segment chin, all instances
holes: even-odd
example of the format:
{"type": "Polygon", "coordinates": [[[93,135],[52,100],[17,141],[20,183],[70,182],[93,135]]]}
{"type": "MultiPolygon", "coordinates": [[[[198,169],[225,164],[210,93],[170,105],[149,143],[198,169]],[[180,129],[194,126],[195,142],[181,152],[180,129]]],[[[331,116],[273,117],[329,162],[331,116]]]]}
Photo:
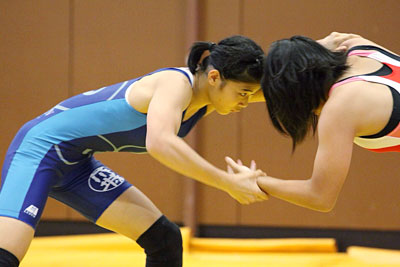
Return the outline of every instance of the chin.
{"type": "Polygon", "coordinates": [[[227,115],[231,113],[232,112],[228,111],[216,110],[218,114],[223,115],[227,115]]]}

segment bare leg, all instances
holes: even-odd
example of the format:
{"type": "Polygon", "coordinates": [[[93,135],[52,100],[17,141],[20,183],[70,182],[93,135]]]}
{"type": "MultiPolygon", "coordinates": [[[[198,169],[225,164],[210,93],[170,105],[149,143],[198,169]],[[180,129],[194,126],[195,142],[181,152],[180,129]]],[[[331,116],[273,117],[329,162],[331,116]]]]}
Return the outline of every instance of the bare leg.
{"type": "Polygon", "coordinates": [[[121,234],[135,240],[151,226],[156,220],[160,218],[162,214],[154,204],[139,190],[133,186],[128,189],[111,204],[103,213],[95,223],[105,228],[121,234]]]}
{"type": "Polygon", "coordinates": [[[134,187],[131,187],[112,203],[100,217],[97,222],[98,225],[124,235],[136,241],[145,250],[146,256],[146,267],[182,267],[182,239],[179,227],[167,219],[144,194],[134,187]]]}
{"type": "Polygon", "coordinates": [[[12,253],[21,261],[25,255],[33,238],[34,234],[34,229],[27,224],[23,222],[13,218],[5,217],[0,216],[0,247],[12,253]]]}

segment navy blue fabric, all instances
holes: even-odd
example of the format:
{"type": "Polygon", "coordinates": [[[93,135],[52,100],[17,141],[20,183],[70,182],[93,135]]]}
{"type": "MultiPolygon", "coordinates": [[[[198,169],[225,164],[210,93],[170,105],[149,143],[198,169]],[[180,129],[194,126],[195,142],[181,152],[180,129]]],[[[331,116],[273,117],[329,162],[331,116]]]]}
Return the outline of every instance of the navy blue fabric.
{"type": "MultiPolygon", "coordinates": [[[[76,209],[91,220],[95,221],[108,205],[125,190],[130,186],[125,180],[95,160],[92,155],[96,152],[122,152],[145,153],[147,115],[139,112],[129,105],[125,99],[126,89],[142,77],[115,84],[74,96],[58,104],[48,111],[24,125],[16,135],[8,150],[3,164],[0,194],[0,216],[6,216],[19,219],[35,227],[43,210],[48,195],[53,197],[76,209]],[[120,184],[106,193],[88,186],[96,180],[105,186],[112,184],[110,177],[120,184]],[[103,171],[97,173],[97,168],[103,171]]],[[[198,121],[206,112],[206,106],[198,111],[190,118],[182,123],[178,133],[180,137],[186,136],[198,121]]],[[[148,75],[161,71],[170,70],[182,72],[192,84],[189,72],[178,68],[168,68],[155,71],[148,75]]]]}

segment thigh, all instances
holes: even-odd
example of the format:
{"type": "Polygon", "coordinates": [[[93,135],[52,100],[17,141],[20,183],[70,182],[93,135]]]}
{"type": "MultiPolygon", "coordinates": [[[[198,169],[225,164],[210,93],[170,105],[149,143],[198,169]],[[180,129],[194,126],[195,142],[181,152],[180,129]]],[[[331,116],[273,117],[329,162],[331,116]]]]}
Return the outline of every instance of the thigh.
{"type": "Polygon", "coordinates": [[[17,153],[5,156],[7,161],[11,157],[9,166],[5,165],[2,172],[2,185],[0,191],[0,216],[11,217],[22,221],[34,228],[37,226],[47,200],[50,189],[56,182],[58,178],[56,171],[49,166],[44,158],[37,164],[29,164],[33,157],[30,155],[21,154],[17,153]]]}
{"type": "Polygon", "coordinates": [[[13,218],[0,216],[0,248],[5,249],[13,254],[21,261],[26,253],[33,238],[34,234],[34,229],[29,225],[17,219],[13,218]]]}
{"type": "Polygon", "coordinates": [[[49,195],[58,200],[73,208],[93,222],[105,228],[124,235],[130,238],[135,239],[152,225],[162,214],[149,199],[144,194],[134,187],[122,177],[98,161],[92,158],[63,177],[63,184],[52,189],[49,195]]]}
{"type": "Polygon", "coordinates": [[[55,171],[48,166],[45,159],[37,159],[35,155],[16,152],[11,152],[6,155],[4,166],[3,164],[0,194],[0,247],[9,251],[21,260],[25,254],[30,244],[34,234],[34,230],[43,212],[50,188],[56,181],[58,176],[55,171]],[[29,164],[35,161],[39,164],[29,164]]]}
{"type": "Polygon", "coordinates": [[[108,207],[96,222],[100,226],[126,236],[134,240],[135,240],[151,226],[156,220],[160,218],[162,214],[158,208],[139,190],[136,187],[132,186],[127,190],[108,207]]]}

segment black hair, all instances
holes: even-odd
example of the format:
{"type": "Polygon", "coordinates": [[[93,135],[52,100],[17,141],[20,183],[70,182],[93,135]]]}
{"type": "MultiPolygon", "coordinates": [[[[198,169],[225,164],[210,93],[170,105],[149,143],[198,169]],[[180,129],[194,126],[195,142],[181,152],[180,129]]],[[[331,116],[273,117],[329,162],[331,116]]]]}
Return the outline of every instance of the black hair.
{"type": "Polygon", "coordinates": [[[187,64],[192,74],[194,74],[198,71],[206,71],[210,65],[220,72],[222,79],[234,80],[234,81],[254,83],[260,83],[262,77],[263,71],[264,52],[261,47],[252,40],[244,36],[236,35],[223,39],[217,44],[210,42],[195,42],[192,46],[188,57],[187,64]],[[209,55],[205,54],[209,51],[209,55]]]}
{"type": "Polygon", "coordinates": [[[294,36],[289,39],[284,39],[277,41],[272,44],[265,60],[264,75],[261,84],[264,95],[271,120],[274,126],[279,132],[292,138],[293,144],[292,151],[294,151],[297,144],[302,142],[311,128],[315,134],[318,118],[314,111],[320,107],[328,98],[329,89],[348,67],[346,64],[346,52],[333,52],[327,49],[312,39],[302,36],[294,36]]]}

